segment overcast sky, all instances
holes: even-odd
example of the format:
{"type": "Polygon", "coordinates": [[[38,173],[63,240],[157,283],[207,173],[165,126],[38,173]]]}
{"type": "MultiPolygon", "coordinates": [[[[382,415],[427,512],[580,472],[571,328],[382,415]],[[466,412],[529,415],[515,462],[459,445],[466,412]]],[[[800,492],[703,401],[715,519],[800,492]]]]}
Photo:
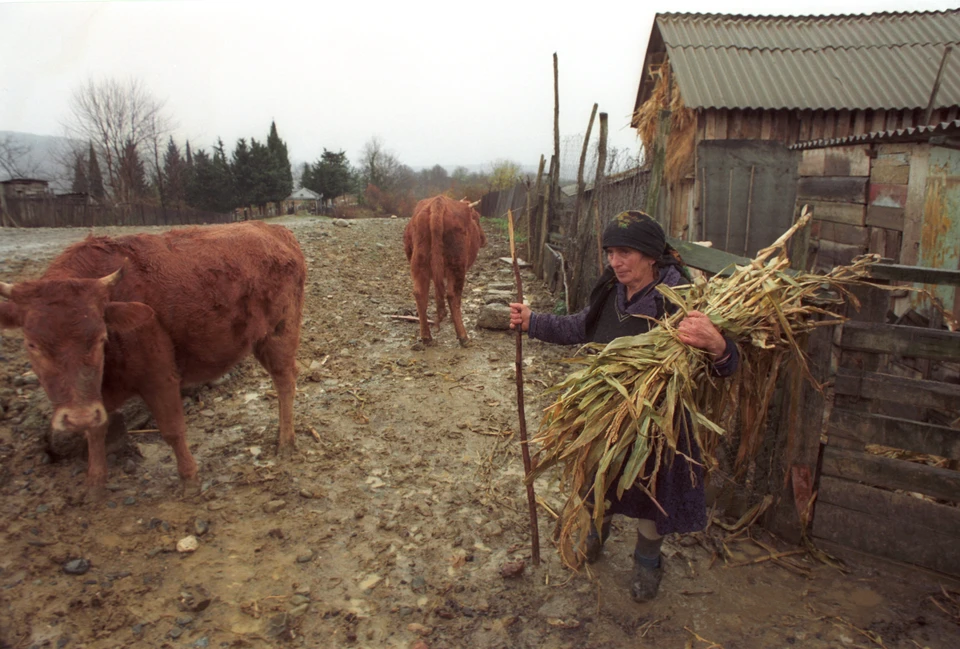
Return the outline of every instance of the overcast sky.
{"type": "Polygon", "coordinates": [[[140,78],[154,95],[163,100],[179,126],[175,138],[206,149],[220,135],[231,152],[238,137],[265,139],[273,119],[294,161],[315,160],[325,148],[345,151],[354,162],[365,143],[375,134],[401,162],[415,167],[487,164],[502,157],[530,166],[552,150],[553,89],[552,53],[559,56],[561,136],[583,133],[594,101],[609,115],[610,145],[638,150],[636,135],[628,126],[639,82],[643,56],[657,7],[674,12],[777,13],[805,14],[944,9],[958,6],[958,1],[819,0],[775,4],[766,0],[677,1],[664,5],[636,1],[548,2],[511,1],[373,2],[362,0],[331,2],[162,1],[154,2],[0,2],[0,129],[60,136],[70,95],[80,83],[92,77],[140,78]]]}

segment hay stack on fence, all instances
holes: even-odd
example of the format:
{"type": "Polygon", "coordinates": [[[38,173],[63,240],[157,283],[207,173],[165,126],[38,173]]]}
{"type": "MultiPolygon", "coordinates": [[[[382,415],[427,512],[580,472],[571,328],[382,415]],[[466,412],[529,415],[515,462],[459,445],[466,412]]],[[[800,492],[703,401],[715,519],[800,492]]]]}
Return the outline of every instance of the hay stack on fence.
{"type": "Polygon", "coordinates": [[[646,152],[655,152],[660,127],[661,111],[668,110],[670,115],[669,133],[665,144],[666,154],[664,166],[664,176],[670,184],[675,184],[693,171],[697,119],[695,111],[686,107],[676,82],[671,73],[669,61],[651,68],[651,73],[657,79],[650,98],[641,105],[634,114],[637,131],[646,152]]]}
{"type": "Polygon", "coordinates": [[[714,453],[721,434],[724,409],[732,400],[729,385],[711,378],[708,353],[680,343],[675,328],[686,312],[697,310],[706,314],[717,327],[740,341],[741,359],[738,401],[746,405],[748,417],[741,416],[741,463],[758,449],[763,421],[782,362],[789,356],[809,375],[798,338],[815,327],[839,323],[842,318],[824,307],[823,292],[832,291],[834,304],[845,298],[855,301],[845,288],[864,277],[871,258],[862,258],[849,267],[838,267],[825,276],[790,272],[785,243],[791,235],[810,219],[806,212],[794,227],[747,266],[739,267],[728,277],[719,276],[686,287],[656,287],[680,309],[646,334],[619,338],[606,345],[587,345],[599,353],[579,360],[587,366],[551,389],[562,394],[547,409],[534,443],[539,445],[538,465],[530,480],[556,465],[562,466],[562,481],[569,494],[559,521],[561,558],[569,567],[579,567],[589,526],[599,528],[605,513],[604,496],[615,479],[618,498],[630,487],[638,484],[654,498],[659,461],[648,475],[643,474],[648,457],[676,451],[680,435],[694,435],[689,442],[698,444],[707,468],[715,465],[714,453]],[[680,422],[683,410],[689,411],[694,430],[688,432],[680,422]],[[592,513],[586,503],[589,495],[597,494],[592,513]],[[809,301],[816,295],[820,298],[816,306],[809,301]]]}

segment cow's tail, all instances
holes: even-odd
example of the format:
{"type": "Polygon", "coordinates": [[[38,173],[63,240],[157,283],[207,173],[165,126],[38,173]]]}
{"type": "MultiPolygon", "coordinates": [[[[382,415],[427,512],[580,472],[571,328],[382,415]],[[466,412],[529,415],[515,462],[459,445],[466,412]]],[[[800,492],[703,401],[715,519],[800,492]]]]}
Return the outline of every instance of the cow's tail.
{"type": "Polygon", "coordinates": [[[431,257],[430,261],[431,273],[435,291],[435,300],[437,313],[436,318],[436,325],[437,329],[447,314],[445,295],[445,283],[444,218],[442,207],[437,200],[429,206],[429,221],[431,245],[430,252],[431,257]]]}

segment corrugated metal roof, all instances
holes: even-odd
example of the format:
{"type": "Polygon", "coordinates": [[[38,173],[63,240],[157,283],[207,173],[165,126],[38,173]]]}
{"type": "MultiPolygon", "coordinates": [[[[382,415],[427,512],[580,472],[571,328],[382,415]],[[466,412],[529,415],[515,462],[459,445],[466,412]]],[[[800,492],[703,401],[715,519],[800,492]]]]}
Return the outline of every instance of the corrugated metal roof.
{"type": "Polygon", "coordinates": [[[800,142],[789,147],[793,150],[799,150],[873,143],[915,141],[923,141],[938,136],[960,136],[960,119],[927,126],[921,126],[863,134],[841,138],[822,139],[800,142]]]}
{"type": "Polygon", "coordinates": [[[662,38],[685,104],[690,108],[839,109],[909,109],[926,107],[935,77],[947,45],[954,46],[943,73],[935,107],[960,105],[960,9],[939,12],[891,13],[847,16],[762,17],[703,14],[658,14],[654,27],[662,38]]]}
{"type": "Polygon", "coordinates": [[[883,13],[853,15],[785,16],[755,16],[704,14],[660,13],[656,18],[664,42],[671,46],[728,47],[763,49],[820,49],[834,47],[858,47],[956,43],[960,35],[960,9],[946,11],[883,13]]]}

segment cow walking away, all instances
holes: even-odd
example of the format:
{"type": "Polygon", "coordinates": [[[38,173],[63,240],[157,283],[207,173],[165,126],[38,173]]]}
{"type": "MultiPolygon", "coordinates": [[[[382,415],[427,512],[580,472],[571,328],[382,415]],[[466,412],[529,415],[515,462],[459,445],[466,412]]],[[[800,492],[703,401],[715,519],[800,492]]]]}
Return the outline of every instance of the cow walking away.
{"type": "Polygon", "coordinates": [[[52,428],[59,432],[85,433],[88,445],[87,485],[95,497],[101,495],[107,479],[105,440],[109,415],[134,395],[142,396],[176,457],[179,476],[187,494],[198,491],[198,468],[186,442],[181,386],[215,380],[252,352],[274,381],[279,403],[279,448],[282,453],[294,450],[293,406],[306,269],[302,251],[290,230],[255,221],[228,225],[183,228],[156,235],[140,234],[113,238],[92,236],[71,246],[52,262],[41,279],[0,286],[0,328],[22,328],[30,362],[54,408],[52,428]]]}
{"type": "Polygon", "coordinates": [[[419,322],[420,339],[417,348],[433,344],[427,313],[430,285],[433,281],[437,314],[435,322],[437,329],[446,315],[448,304],[458,340],[463,347],[470,343],[462,320],[461,305],[466,273],[476,259],[479,249],[487,243],[480,224],[480,217],[471,204],[442,196],[421,200],[416,206],[413,216],[405,228],[403,237],[406,256],[409,261],[419,322]]]}

